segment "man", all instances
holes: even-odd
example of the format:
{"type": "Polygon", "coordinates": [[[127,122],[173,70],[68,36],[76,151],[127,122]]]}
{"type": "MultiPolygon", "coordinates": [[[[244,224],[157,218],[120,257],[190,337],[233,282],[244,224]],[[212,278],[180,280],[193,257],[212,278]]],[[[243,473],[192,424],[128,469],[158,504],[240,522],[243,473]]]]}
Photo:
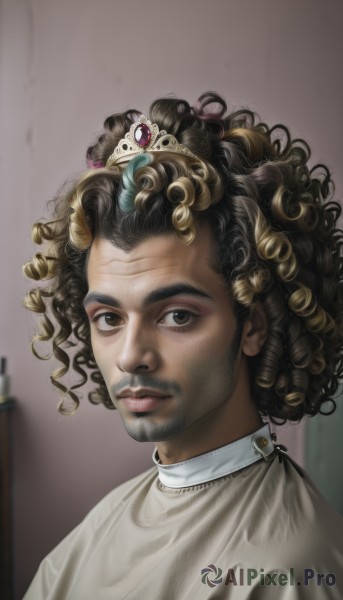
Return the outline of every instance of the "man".
{"type": "Polygon", "coordinates": [[[44,316],[36,341],[52,340],[53,350],[63,367],[52,375],[52,382],[64,395],[59,409],[64,413],[75,411],[79,401],[75,389],[87,380],[88,370],[98,386],[89,399],[118,410],[127,432],[138,441],[155,441],[154,467],[111,492],[43,562],[27,594],[25,600],[146,599],[152,600],[342,598],[343,523],[302,471],[275,442],[266,421],[298,420],[328,408],[342,372],[342,233],[337,227],[339,205],[329,200],[330,178],[325,168],[308,171],[309,148],[301,141],[292,141],[286,128],[269,129],[246,110],[227,115],[224,99],[207,92],[192,109],[185,100],[161,99],[152,104],[149,119],[133,111],[108,118],[98,142],[87,150],[88,171],[57,199],[54,220],[34,225],[35,241],[49,243],[25,268],[27,276],[47,283],[31,291],[25,305],[44,316]],[[65,341],[77,343],[73,366],[83,379],[70,390],[60,380],[70,367],[65,341]]]}

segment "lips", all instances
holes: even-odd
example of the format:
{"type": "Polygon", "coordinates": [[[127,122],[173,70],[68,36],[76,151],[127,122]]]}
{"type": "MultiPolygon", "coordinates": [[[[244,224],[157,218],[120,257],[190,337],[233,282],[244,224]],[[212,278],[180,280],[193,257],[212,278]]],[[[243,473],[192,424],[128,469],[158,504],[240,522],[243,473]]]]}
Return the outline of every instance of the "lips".
{"type": "Polygon", "coordinates": [[[150,388],[131,389],[127,388],[128,389],[124,389],[120,394],[117,395],[117,399],[130,397],[131,398],[141,398],[148,397],[165,398],[167,395],[150,388]]]}
{"type": "Polygon", "coordinates": [[[121,401],[129,411],[136,412],[149,412],[159,407],[161,403],[171,397],[171,396],[163,394],[156,390],[146,388],[142,388],[137,390],[127,389],[123,390],[120,394],[117,395],[117,399],[121,401]]]}

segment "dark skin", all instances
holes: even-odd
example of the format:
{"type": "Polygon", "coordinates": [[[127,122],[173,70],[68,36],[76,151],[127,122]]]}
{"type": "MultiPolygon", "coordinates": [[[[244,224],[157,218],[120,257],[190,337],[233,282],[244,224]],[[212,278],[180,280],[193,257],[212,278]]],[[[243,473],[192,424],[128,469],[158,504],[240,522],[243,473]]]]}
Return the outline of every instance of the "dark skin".
{"type": "Polygon", "coordinates": [[[142,242],[129,252],[125,252],[106,240],[99,238],[94,240],[90,252],[87,271],[89,290],[84,305],[91,323],[92,345],[95,357],[113,401],[129,434],[137,440],[155,442],[161,462],[167,464],[178,462],[220,447],[255,431],[262,425],[261,418],[251,395],[247,360],[260,352],[267,335],[267,325],[264,313],[259,305],[253,306],[243,325],[240,343],[236,343],[237,320],[223,278],[214,270],[212,261],[214,244],[210,230],[205,228],[188,247],[171,234],[159,235],[142,242]]]}

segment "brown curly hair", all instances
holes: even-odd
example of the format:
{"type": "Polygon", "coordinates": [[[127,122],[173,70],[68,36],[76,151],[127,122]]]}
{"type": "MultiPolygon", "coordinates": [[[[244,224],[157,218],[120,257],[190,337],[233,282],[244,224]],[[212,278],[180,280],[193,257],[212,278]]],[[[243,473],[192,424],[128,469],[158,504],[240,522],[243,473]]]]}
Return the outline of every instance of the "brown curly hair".
{"type": "Polygon", "coordinates": [[[329,413],[336,407],[333,398],[343,371],[343,313],[342,258],[343,232],[338,228],[337,221],[341,211],[339,204],[332,200],[333,186],[328,169],[321,164],[309,169],[310,148],[303,140],[291,138],[288,128],[280,125],[270,128],[259,120],[251,110],[241,110],[228,114],[225,101],[214,92],[206,92],[192,108],[185,100],[169,98],[157,100],[151,105],[149,119],[190,149],[196,158],[165,152],[151,154],[149,163],[128,174],[127,165],[118,165],[108,160],[114,149],[141,113],[133,110],[111,116],[104,122],[104,131],[87,152],[88,169],[79,179],[63,189],[54,202],[54,215],[51,221],[36,223],[33,228],[34,242],[45,245],[24,268],[27,276],[43,283],[31,290],[25,300],[26,308],[43,315],[40,332],[34,336],[32,346],[35,356],[42,358],[36,347],[37,342],[52,342],[52,353],[62,366],[51,374],[52,384],[64,394],[58,410],[67,413],[77,408],[79,400],[76,390],[89,379],[98,385],[89,395],[91,401],[114,409],[92,351],[89,324],[83,305],[87,289],[85,264],[94,236],[105,237],[124,250],[129,250],[148,236],[173,231],[188,245],[196,234],[196,224],[209,223],[216,243],[218,271],[224,278],[234,301],[237,315],[242,322],[253,302],[262,302],[269,324],[269,335],[261,353],[249,362],[254,397],[260,413],[280,422],[294,420],[323,411],[323,402],[331,401],[329,413]],[[80,381],[68,388],[60,381],[71,367],[80,375],[80,381]],[[132,208],[123,210],[120,201],[123,195],[132,203],[132,208]],[[64,403],[67,397],[73,401],[72,410],[64,403]]]}

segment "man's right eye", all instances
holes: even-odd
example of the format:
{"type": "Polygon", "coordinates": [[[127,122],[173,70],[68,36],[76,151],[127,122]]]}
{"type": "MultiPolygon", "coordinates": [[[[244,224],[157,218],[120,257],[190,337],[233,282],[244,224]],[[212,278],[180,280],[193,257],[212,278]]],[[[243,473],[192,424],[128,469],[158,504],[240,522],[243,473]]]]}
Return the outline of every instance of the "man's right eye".
{"type": "Polygon", "coordinates": [[[104,313],[99,313],[94,316],[92,320],[99,332],[104,332],[111,331],[120,325],[121,319],[117,314],[110,312],[102,312],[104,313]]]}

